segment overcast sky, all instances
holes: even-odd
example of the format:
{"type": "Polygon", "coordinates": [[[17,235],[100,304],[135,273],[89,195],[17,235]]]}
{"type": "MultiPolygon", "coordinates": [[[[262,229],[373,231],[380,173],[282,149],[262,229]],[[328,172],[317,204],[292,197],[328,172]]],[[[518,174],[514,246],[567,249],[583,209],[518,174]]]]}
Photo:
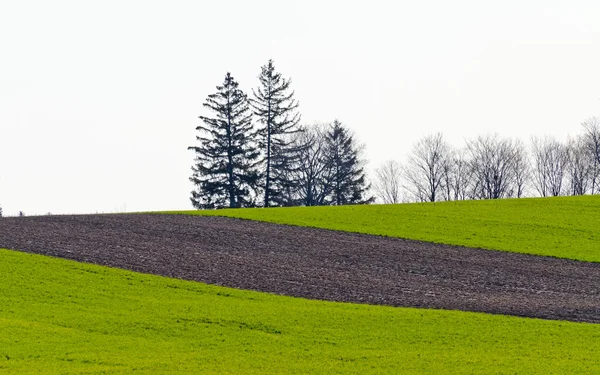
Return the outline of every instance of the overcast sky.
{"type": "Polygon", "coordinates": [[[229,70],[248,94],[257,84],[261,66],[272,58],[278,71],[291,78],[305,124],[340,119],[364,142],[371,169],[388,159],[404,160],[413,143],[428,133],[441,131],[456,145],[478,134],[494,132],[528,141],[531,135],[551,134],[561,139],[580,132],[580,121],[600,113],[600,1],[507,0],[503,1],[330,1],[326,0],[278,1],[48,1],[0,0],[0,203],[6,214],[80,213],[180,209],[191,209],[189,176],[194,154],[185,148],[194,144],[203,102],[229,70]]]}

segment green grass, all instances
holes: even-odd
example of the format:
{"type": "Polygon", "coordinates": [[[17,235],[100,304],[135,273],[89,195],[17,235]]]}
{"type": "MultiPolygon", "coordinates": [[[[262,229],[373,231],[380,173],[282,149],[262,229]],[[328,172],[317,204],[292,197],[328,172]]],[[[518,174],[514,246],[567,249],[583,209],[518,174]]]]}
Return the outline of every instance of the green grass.
{"type": "Polygon", "coordinates": [[[148,275],[0,249],[0,374],[41,373],[45,374],[156,373],[249,374],[278,373],[293,374],[442,373],[529,374],[600,373],[600,325],[498,316],[476,313],[398,308],[313,301],[220,287],[148,275]]]}
{"type": "Polygon", "coordinates": [[[322,228],[403,238],[456,245],[574,259],[583,261],[600,262],[600,195],[577,197],[536,198],[405,204],[326,207],[303,207],[256,209],[231,209],[212,211],[172,211],[168,213],[224,216],[293,225],[322,228]]]}

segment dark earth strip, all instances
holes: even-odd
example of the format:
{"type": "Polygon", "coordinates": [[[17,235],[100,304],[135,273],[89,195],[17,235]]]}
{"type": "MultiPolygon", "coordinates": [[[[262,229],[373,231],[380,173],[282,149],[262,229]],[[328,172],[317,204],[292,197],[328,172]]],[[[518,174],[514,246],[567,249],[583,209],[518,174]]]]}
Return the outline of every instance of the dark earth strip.
{"type": "Polygon", "coordinates": [[[374,236],[256,222],[228,218],[175,215],[123,214],[117,215],[45,216],[0,219],[0,248],[14,249],[114,267],[225,286],[316,299],[399,306],[450,309],[573,321],[600,322],[600,263],[590,263],[554,258],[485,250],[374,236]]]}

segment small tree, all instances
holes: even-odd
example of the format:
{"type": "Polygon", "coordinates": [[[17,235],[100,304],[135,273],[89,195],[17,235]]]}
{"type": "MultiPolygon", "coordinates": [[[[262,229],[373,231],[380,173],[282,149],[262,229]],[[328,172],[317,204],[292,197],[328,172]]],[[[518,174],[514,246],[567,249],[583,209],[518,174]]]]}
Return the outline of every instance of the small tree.
{"type": "Polygon", "coordinates": [[[530,178],[530,164],[528,154],[525,146],[521,140],[517,139],[513,144],[513,158],[514,180],[514,195],[518,198],[523,197],[526,192],[530,178]]]}
{"type": "Polygon", "coordinates": [[[381,201],[385,204],[391,204],[400,203],[401,199],[401,182],[402,166],[396,161],[392,160],[388,160],[375,170],[376,181],[374,185],[374,190],[381,201]]]}
{"type": "Polygon", "coordinates": [[[300,115],[297,110],[299,105],[294,98],[294,92],[290,90],[291,80],[283,78],[281,74],[275,71],[274,62],[270,59],[267,65],[261,67],[261,73],[259,77],[260,85],[257,90],[253,90],[254,97],[251,101],[255,116],[261,126],[259,130],[260,137],[259,144],[263,154],[262,166],[264,199],[264,208],[273,205],[285,205],[285,200],[282,195],[291,189],[290,180],[291,169],[294,165],[294,159],[297,155],[291,135],[300,131],[299,127],[300,115]]]}
{"type": "Polygon", "coordinates": [[[256,135],[253,129],[247,96],[239,89],[238,84],[231,75],[227,72],[223,85],[217,87],[217,92],[208,96],[203,106],[214,113],[214,117],[199,116],[204,124],[197,127],[200,135],[196,137],[201,145],[187,148],[196,152],[195,163],[192,168],[193,174],[190,179],[197,188],[192,194],[191,200],[194,207],[201,209],[210,209],[228,207],[234,208],[252,206],[253,200],[252,192],[255,188],[258,180],[256,165],[259,154],[255,142],[256,135]]]}
{"type": "Polygon", "coordinates": [[[326,143],[326,157],[332,179],[331,203],[335,205],[354,204],[365,204],[374,202],[374,197],[368,196],[368,191],[370,187],[367,183],[364,168],[365,161],[362,158],[363,147],[358,144],[353,134],[339,120],[334,120],[325,135],[326,143]]]}
{"type": "Polygon", "coordinates": [[[558,196],[562,194],[565,174],[568,164],[568,155],[567,148],[555,139],[549,136],[542,138],[532,137],[532,151],[534,162],[534,177],[536,184],[536,188],[541,196],[558,196]]]}
{"type": "Polygon", "coordinates": [[[295,134],[293,143],[294,147],[297,151],[297,166],[293,169],[294,173],[292,178],[296,187],[296,197],[295,202],[300,205],[309,206],[314,206],[327,204],[327,200],[331,193],[333,188],[332,179],[332,168],[330,168],[330,162],[327,158],[326,151],[327,144],[326,139],[326,129],[324,125],[315,125],[310,127],[304,127],[301,132],[295,134]]]}
{"type": "Polygon", "coordinates": [[[448,171],[448,161],[450,157],[450,148],[441,133],[437,133],[425,137],[419,141],[414,145],[406,166],[405,173],[407,184],[407,188],[415,197],[419,201],[425,201],[434,202],[442,199],[445,175],[448,171]]]}
{"type": "Polygon", "coordinates": [[[582,124],[585,132],[584,135],[584,143],[586,148],[592,159],[591,162],[591,195],[600,192],[600,117],[592,117],[585,120],[582,124]]]}
{"type": "Polygon", "coordinates": [[[595,162],[594,157],[586,146],[586,140],[584,136],[580,136],[576,138],[568,140],[566,149],[567,153],[567,163],[566,172],[569,185],[569,195],[582,195],[586,194],[592,185],[595,162]]]}
{"type": "Polygon", "coordinates": [[[496,134],[480,136],[473,140],[467,142],[473,175],[472,192],[471,197],[477,199],[497,199],[509,197],[516,195],[517,191],[516,181],[517,181],[516,163],[518,150],[518,143],[508,138],[503,138],[496,134]]]}
{"type": "Polygon", "coordinates": [[[450,161],[451,166],[450,171],[450,176],[448,179],[451,185],[450,191],[452,196],[448,199],[455,200],[463,200],[467,199],[472,180],[473,172],[466,150],[460,149],[452,153],[452,157],[450,161]]]}

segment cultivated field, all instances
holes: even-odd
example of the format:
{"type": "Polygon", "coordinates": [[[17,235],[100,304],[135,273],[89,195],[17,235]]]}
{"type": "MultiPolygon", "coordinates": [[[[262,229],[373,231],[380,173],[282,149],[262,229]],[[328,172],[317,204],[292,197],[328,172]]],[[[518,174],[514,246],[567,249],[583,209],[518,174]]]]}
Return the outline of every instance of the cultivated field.
{"type": "Polygon", "coordinates": [[[600,322],[600,264],[553,258],[452,246],[310,228],[287,226],[228,218],[179,215],[122,214],[117,215],[47,216],[4,219],[0,221],[0,247],[20,250],[138,271],[226,286],[308,298],[410,307],[428,307],[577,321],[600,322]]]}
{"type": "Polygon", "coordinates": [[[285,208],[203,211],[184,211],[185,214],[227,216],[285,224],[338,230],[403,238],[480,248],[549,256],[595,262],[600,262],[600,195],[591,196],[462,201],[389,205],[343,206],[335,207],[297,207],[285,208]]]}
{"type": "Polygon", "coordinates": [[[291,374],[379,374],[384,373],[403,374],[465,374],[595,374],[599,372],[600,325],[439,310],[400,308],[315,301],[244,291],[137,273],[19,252],[0,250],[0,374],[107,374],[155,373],[250,374],[280,373],[291,374]]]}
{"type": "MultiPolygon", "coordinates": [[[[0,247],[22,251],[0,250],[0,373],[324,373],[539,373],[600,373],[600,324],[567,321],[600,322],[600,263],[453,246],[400,239],[214,217],[136,214],[124,215],[50,216],[0,219],[0,247]],[[224,286],[319,299],[358,302],[362,304],[317,301],[228,288],[224,286]],[[168,278],[121,270],[117,268],[178,278],[168,278]],[[457,309],[495,313],[489,314],[438,309],[457,309]],[[112,266],[108,268],[54,257],[112,266]],[[540,317],[544,319],[525,318],[498,314],[540,317]],[[212,286],[180,278],[220,285],[212,286]]],[[[507,245],[511,240],[490,233],[509,233],[517,228],[508,221],[511,216],[528,230],[520,234],[530,246],[516,252],[533,252],[540,247],[564,258],[593,257],[596,231],[586,223],[594,221],[599,199],[583,198],[500,201],[493,220],[489,201],[451,204],[222,211],[202,213],[244,216],[301,225],[312,216],[315,226],[352,226],[353,230],[398,236],[416,223],[435,225],[442,238],[464,241],[467,231],[479,236],[480,247],[493,248],[493,244],[507,245]],[[562,205],[566,218],[542,223],[539,218],[549,218],[562,205]],[[452,222],[466,222],[465,233],[452,233],[452,222]],[[583,252],[566,245],[569,240],[589,247],[583,252]],[[373,219],[375,210],[384,218],[373,219]],[[582,214],[575,219],[576,206],[582,214]]]]}

